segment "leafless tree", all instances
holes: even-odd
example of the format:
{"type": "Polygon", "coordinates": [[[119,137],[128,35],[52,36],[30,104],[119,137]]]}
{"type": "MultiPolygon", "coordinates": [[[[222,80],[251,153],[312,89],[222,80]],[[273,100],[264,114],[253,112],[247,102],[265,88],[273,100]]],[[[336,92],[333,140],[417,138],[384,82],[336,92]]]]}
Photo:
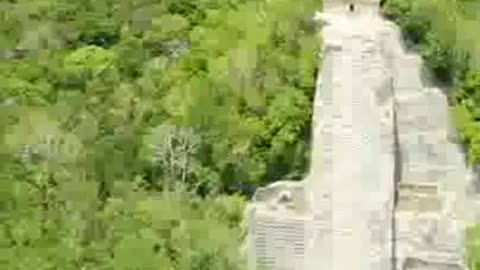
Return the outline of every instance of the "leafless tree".
{"type": "Polygon", "coordinates": [[[147,137],[145,143],[149,150],[149,157],[152,163],[161,167],[167,180],[165,188],[169,187],[172,180],[179,179],[185,184],[188,175],[191,171],[191,160],[197,149],[200,141],[192,128],[188,127],[181,127],[167,124],[163,124],[153,129],[151,133],[147,137]]]}

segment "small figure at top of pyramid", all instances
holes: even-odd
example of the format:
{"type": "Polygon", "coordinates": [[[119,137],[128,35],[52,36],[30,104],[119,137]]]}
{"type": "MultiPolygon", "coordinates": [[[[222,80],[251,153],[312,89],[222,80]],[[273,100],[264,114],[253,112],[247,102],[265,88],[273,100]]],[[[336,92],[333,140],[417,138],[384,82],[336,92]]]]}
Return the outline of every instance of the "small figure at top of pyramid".
{"type": "Polygon", "coordinates": [[[342,9],[350,11],[348,12],[353,12],[357,13],[357,11],[361,13],[365,12],[369,13],[371,11],[376,11],[380,5],[381,0],[324,0],[323,9],[324,11],[342,9]]]}

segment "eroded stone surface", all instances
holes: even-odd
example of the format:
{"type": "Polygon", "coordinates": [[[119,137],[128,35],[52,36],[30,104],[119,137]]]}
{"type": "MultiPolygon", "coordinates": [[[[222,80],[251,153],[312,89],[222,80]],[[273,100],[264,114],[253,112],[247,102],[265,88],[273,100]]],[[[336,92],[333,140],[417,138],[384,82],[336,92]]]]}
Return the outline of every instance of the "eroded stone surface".
{"type": "Polygon", "coordinates": [[[466,210],[467,171],[461,149],[448,139],[451,129],[446,98],[439,89],[423,87],[420,57],[404,52],[397,27],[378,16],[378,0],[356,1],[353,13],[349,7],[350,1],[324,0],[324,13],[316,13],[316,19],[324,25],[322,32],[324,42],[322,68],[319,74],[314,105],[311,167],[308,176],[301,182],[278,182],[258,190],[247,210],[249,226],[248,243],[250,269],[365,270],[415,269],[465,269],[463,261],[463,231],[468,217],[466,210]]]}

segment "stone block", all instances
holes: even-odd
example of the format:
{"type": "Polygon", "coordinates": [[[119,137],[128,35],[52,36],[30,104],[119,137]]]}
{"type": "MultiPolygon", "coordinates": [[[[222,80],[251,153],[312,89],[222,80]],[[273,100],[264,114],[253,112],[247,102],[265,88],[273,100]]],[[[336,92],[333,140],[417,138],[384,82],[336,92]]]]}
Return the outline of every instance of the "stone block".
{"type": "Polygon", "coordinates": [[[423,88],[420,75],[421,60],[419,56],[406,55],[403,57],[398,57],[395,61],[393,74],[394,78],[393,82],[394,88],[397,94],[402,95],[400,94],[417,93],[423,88]]]}

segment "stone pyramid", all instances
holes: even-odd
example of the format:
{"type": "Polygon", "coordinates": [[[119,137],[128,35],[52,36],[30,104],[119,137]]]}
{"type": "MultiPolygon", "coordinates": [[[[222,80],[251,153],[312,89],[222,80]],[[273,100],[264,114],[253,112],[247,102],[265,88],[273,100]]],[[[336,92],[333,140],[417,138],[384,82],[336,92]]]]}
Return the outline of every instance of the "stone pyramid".
{"type": "Polygon", "coordinates": [[[316,13],[316,19],[324,25],[322,31],[323,37],[322,68],[318,75],[312,128],[313,140],[309,174],[300,182],[281,181],[257,190],[247,209],[249,228],[247,246],[250,269],[301,270],[340,270],[445,269],[457,270],[464,269],[463,233],[467,220],[466,206],[467,172],[460,146],[448,140],[450,129],[446,97],[439,89],[425,87],[421,60],[417,55],[407,53],[402,44],[398,28],[378,15],[378,0],[342,1],[324,0],[324,13],[316,13]]]}

